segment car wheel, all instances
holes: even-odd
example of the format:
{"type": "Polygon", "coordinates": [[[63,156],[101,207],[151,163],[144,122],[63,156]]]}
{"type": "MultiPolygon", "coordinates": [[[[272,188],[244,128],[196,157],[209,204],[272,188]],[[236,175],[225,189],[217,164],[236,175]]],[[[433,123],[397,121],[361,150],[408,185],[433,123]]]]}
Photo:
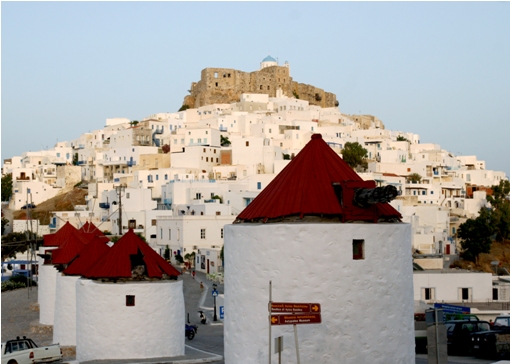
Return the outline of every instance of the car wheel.
{"type": "Polygon", "coordinates": [[[7,363],[10,364],[18,364],[16,360],[11,360],[7,363]]]}
{"type": "Polygon", "coordinates": [[[196,333],[192,330],[188,332],[187,337],[190,341],[191,340],[194,338],[195,334],[196,333]]]}

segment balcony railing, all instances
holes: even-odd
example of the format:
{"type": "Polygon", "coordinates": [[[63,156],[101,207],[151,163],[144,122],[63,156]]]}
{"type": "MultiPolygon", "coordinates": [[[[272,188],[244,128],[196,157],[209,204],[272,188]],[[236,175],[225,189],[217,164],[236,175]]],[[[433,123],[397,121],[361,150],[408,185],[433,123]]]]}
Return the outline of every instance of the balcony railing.
{"type": "Polygon", "coordinates": [[[136,165],[136,161],[127,161],[127,166],[130,167],[131,167],[136,165]]]}
{"type": "Polygon", "coordinates": [[[19,181],[30,181],[30,177],[17,177],[16,180],[19,181]]]}

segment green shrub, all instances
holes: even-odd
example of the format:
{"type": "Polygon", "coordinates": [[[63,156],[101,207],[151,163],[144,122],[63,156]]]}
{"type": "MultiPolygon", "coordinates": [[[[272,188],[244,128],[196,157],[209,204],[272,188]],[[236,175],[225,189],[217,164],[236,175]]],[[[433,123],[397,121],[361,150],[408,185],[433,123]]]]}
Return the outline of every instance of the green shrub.
{"type": "MultiPolygon", "coordinates": [[[[27,278],[23,276],[12,276],[6,281],[2,282],[1,287],[1,291],[3,292],[27,287],[27,278]]],[[[31,287],[32,286],[37,286],[37,282],[36,282],[31,279],[29,279],[31,287]]]]}
{"type": "Polygon", "coordinates": [[[8,280],[1,283],[1,292],[13,290],[26,287],[26,283],[16,282],[8,280]]]}
{"type": "MultiPolygon", "coordinates": [[[[27,279],[25,276],[18,275],[14,275],[16,276],[11,276],[9,279],[9,281],[17,283],[21,283],[25,285],[26,287],[27,279]]],[[[30,286],[37,286],[37,282],[29,278],[28,280],[30,281],[30,286]]]]}

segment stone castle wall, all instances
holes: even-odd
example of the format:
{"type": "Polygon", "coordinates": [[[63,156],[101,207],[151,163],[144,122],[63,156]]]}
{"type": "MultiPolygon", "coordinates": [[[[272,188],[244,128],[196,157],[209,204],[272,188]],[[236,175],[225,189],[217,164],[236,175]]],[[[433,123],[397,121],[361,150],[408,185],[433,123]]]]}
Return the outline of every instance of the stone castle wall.
{"type": "Polygon", "coordinates": [[[271,66],[250,73],[239,71],[234,69],[218,68],[207,68],[201,71],[201,81],[191,83],[190,95],[186,96],[183,103],[191,108],[197,108],[205,105],[238,102],[242,93],[258,93],[267,94],[271,97],[275,97],[277,89],[281,88],[284,94],[289,97],[299,97],[299,99],[306,100],[312,105],[316,105],[324,108],[338,106],[335,94],[327,92],[314,86],[295,82],[290,75],[289,68],[284,66],[271,66]]]}

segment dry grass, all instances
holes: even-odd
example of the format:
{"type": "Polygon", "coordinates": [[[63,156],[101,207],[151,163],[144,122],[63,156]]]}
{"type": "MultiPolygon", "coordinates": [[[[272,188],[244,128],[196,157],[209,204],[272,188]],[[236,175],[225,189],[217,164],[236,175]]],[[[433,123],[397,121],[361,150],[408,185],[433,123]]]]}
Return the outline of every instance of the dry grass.
{"type": "Polygon", "coordinates": [[[491,264],[492,261],[499,261],[500,265],[499,264],[500,268],[505,268],[510,272],[510,239],[503,242],[493,242],[490,253],[484,253],[479,255],[478,261],[478,265],[473,262],[462,260],[457,261],[454,265],[460,268],[469,269],[492,273],[493,271],[491,264]]]}
{"type": "MultiPolygon", "coordinates": [[[[67,193],[63,193],[43,202],[30,212],[33,219],[39,219],[42,225],[46,225],[50,223],[50,211],[73,211],[75,205],[82,205],[86,204],[85,197],[88,192],[86,189],[75,188],[67,193]]],[[[19,210],[14,212],[13,213],[14,219],[25,219],[27,215],[27,210],[19,210]]]]}

